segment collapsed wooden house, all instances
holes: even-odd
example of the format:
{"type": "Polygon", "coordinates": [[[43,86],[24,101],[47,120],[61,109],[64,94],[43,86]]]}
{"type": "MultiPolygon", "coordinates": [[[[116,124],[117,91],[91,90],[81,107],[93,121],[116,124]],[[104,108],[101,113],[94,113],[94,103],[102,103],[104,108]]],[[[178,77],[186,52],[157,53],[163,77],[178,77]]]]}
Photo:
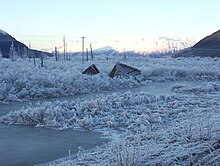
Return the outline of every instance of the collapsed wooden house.
{"type": "Polygon", "coordinates": [[[100,73],[98,69],[95,64],[93,64],[90,66],[82,72],[82,74],[93,75],[100,73]]]}
{"type": "Polygon", "coordinates": [[[109,75],[109,77],[113,78],[114,77],[123,76],[127,77],[125,76],[131,76],[136,77],[136,76],[141,74],[141,70],[138,69],[127,65],[125,64],[120,63],[116,63],[109,75]]]}

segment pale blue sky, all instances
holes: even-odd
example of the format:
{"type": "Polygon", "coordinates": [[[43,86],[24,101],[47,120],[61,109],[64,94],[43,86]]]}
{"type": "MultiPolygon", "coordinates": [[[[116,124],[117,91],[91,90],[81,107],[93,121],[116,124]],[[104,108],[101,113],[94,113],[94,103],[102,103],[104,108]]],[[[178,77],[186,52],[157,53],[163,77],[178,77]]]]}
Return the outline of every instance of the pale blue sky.
{"type": "Polygon", "coordinates": [[[220,4],[220,0],[0,0],[0,28],[13,35],[21,40],[29,40],[38,38],[39,41],[46,42],[45,37],[38,36],[43,35],[51,36],[46,39],[48,40],[64,35],[78,38],[83,35],[91,38],[110,39],[119,39],[146,38],[150,36],[184,37],[195,39],[200,39],[210,34],[219,29],[220,4]]]}

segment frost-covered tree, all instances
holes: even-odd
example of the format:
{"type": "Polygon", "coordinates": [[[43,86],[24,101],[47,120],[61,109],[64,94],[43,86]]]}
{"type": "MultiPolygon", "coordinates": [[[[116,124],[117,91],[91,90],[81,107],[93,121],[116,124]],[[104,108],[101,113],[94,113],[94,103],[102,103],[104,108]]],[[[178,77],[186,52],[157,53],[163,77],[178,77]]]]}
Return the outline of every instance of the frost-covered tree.
{"type": "Polygon", "coordinates": [[[43,64],[43,60],[44,56],[42,52],[40,57],[41,61],[41,67],[45,66],[43,64]]]}
{"type": "Polygon", "coordinates": [[[18,44],[17,51],[17,56],[20,57],[22,56],[22,51],[19,46],[18,44]]]}
{"type": "Polygon", "coordinates": [[[1,50],[0,48],[0,50],[0,59],[4,57],[3,56],[1,50]]]}
{"type": "Polygon", "coordinates": [[[12,42],[9,53],[9,59],[10,57],[12,61],[15,61],[16,57],[17,59],[17,54],[16,50],[14,46],[14,42],[12,40],[12,42]]]}
{"type": "Polygon", "coordinates": [[[22,50],[21,57],[23,58],[27,58],[28,56],[28,49],[25,47],[23,47],[23,52],[22,50]]]}

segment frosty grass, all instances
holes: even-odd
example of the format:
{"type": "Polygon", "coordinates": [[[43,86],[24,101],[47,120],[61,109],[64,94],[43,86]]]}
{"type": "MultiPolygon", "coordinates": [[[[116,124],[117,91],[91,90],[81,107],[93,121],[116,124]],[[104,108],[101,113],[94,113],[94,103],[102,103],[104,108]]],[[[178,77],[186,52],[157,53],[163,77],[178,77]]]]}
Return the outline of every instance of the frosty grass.
{"type": "Polygon", "coordinates": [[[45,68],[35,67],[27,61],[20,59],[15,62],[4,60],[0,60],[0,101],[5,102],[16,101],[73,95],[80,93],[86,93],[117,89],[130,88],[146,85],[148,81],[163,81],[184,80],[203,81],[207,84],[200,86],[190,87],[183,85],[173,85],[170,90],[183,95],[162,95],[156,96],[141,92],[135,93],[130,92],[122,93],[115,93],[111,95],[100,96],[90,100],[80,100],[57,102],[45,102],[34,107],[26,108],[6,114],[0,118],[0,123],[11,124],[16,124],[35,125],[38,127],[48,127],[58,129],[65,129],[69,128],[91,130],[105,128],[123,128],[124,131],[120,138],[110,142],[105,146],[92,151],[84,151],[81,146],[76,157],[65,160],[58,160],[47,165],[90,165],[95,166],[104,165],[108,166],[113,165],[119,165],[123,166],[132,165],[220,165],[220,116],[219,112],[220,108],[220,86],[219,82],[220,78],[220,62],[219,58],[157,59],[141,58],[129,58],[124,63],[141,69],[146,81],[138,82],[132,78],[116,78],[112,79],[107,76],[114,64],[119,59],[113,58],[107,61],[103,58],[96,59],[94,62],[102,73],[94,76],[81,75],[81,71],[90,64],[80,64],[76,61],[66,62],[61,61],[57,63],[50,59],[46,60],[45,68]]]}

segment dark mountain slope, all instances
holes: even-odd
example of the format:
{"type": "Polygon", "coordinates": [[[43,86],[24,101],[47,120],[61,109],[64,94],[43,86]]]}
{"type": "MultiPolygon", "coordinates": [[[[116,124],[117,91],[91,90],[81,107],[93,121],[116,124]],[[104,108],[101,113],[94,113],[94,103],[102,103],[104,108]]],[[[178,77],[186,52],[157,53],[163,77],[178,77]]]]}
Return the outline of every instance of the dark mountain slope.
{"type": "Polygon", "coordinates": [[[201,57],[220,57],[220,30],[218,30],[218,31],[204,38],[197,43],[192,47],[188,49],[182,51],[174,55],[174,57],[196,57],[194,56],[201,57]]]}
{"type": "Polygon", "coordinates": [[[2,30],[0,30],[0,49],[2,53],[2,56],[5,58],[9,58],[10,47],[11,47],[13,41],[15,51],[17,52],[18,56],[22,56],[22,54],[23,54],[25,50],[28,50],[32,53],[30,54],[37,56],[35,57],[40,57],[40,56],[42,53],[48,56],[52,56],[52,54],[50,53],[40,51],[36,50],[29,50],[29,48],[24,44],[18,41],[10,35],[4,31],[2,30]]]}
{"type": "Polygon", "coordinates": [[[7,58],[9,57],[9,53],[12,42],[14,42],[14,47],[15,49],[18,53],[18,55],[20,51],[26,49],[24,48],[28,49],[24,44],[18,41],[7,33],[1,30],[0,31],[0,49],[2,53],[3,57],[7,58]]]}
{"type": "Polygon", "coordinates": [[[192,47],[192,48],[207,49],[220,49],[220,30],[216,32],[209,36],[208,36],[201,40],[192,47]]]}

